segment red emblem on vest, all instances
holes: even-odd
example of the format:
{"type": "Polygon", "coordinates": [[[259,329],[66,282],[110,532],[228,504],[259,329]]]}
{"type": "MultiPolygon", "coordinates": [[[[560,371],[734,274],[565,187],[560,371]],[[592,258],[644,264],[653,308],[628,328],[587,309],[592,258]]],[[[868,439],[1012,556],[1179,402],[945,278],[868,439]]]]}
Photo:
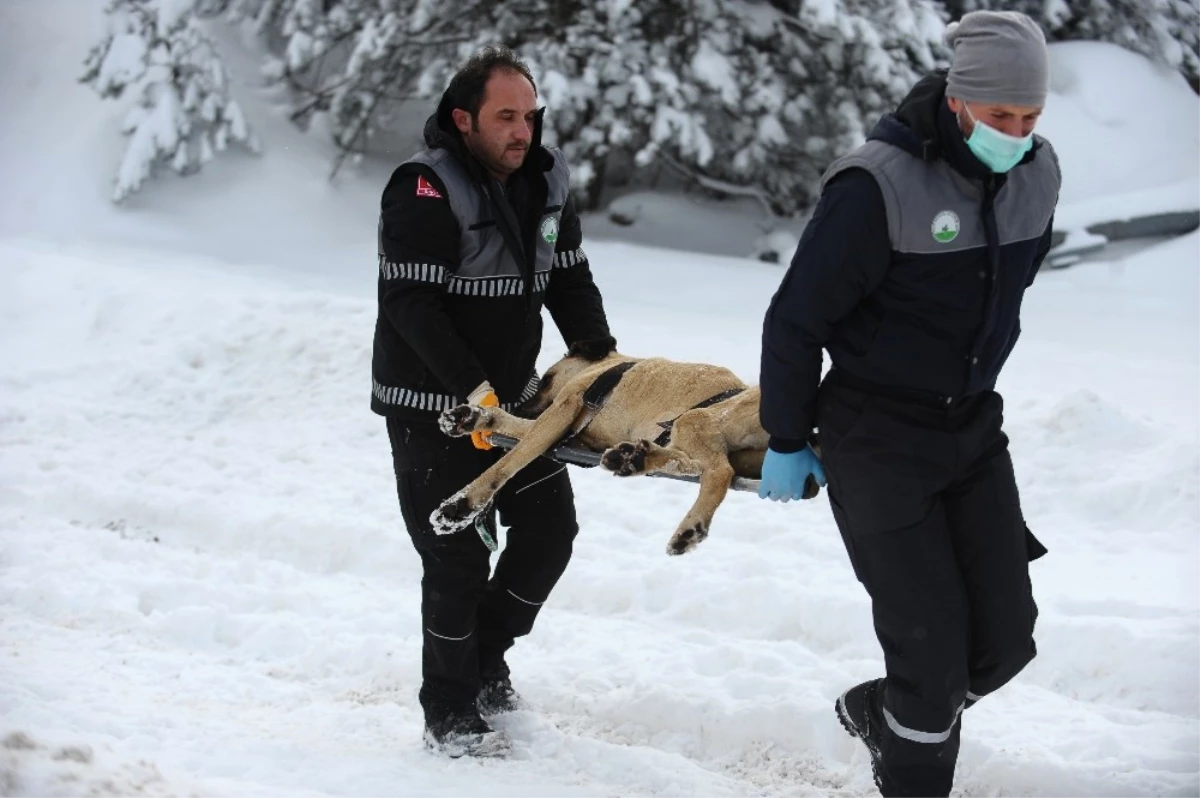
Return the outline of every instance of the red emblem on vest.
{"type": "Polygon", "coordinates": [[[416,195],[420,197],[442,198],[442,196],[433,185],[422,176],[418,176],[416,195]]]}

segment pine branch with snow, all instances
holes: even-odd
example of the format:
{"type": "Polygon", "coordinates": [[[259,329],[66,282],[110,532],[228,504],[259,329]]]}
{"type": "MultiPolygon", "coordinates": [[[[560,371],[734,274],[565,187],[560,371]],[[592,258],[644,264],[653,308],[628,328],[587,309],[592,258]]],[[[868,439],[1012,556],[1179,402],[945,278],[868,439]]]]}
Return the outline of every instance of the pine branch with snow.
{"type": "Polygon", "coordinates": [[[681,80],[678,71],[683,51],[680,29],[687,21],[686,9],[678,2],[657,0],[643,3],[580,4],[566,11],[555,2],[526,3],[523,10],[512,9],[495,27],[498,39],[516,48],[530,64],[547,110],[544,139],[562,147],[572,168],[572,181],[581,207],[596,207],[602,187],[635,172],[646,173],[667,164],[660,152],[681,163],[708,162],[714,152],[695,105],[700,89],[681,80]]]}
{"type": "Polygon", "coordinates": [[[248,22],[253,30],[260,34],[268,33],[279,25],[290,4],[290,0],[198,0],[197,12],[203,16],[216,16],[223,13],[228,21],[236,23],[248,22]]]}
{"type": "Polygon", "coordinates": [[[389,116],[408,100],[425,95],[440,94],[442,86],[430,83],[426,76],[431,70],[444,72],[448,62],[445,57],[470,38],[469,23],[463,20],[464,4],[442,0],[417,0],[400,4],[388,3],[361,16],[361,24],[340,69],[334,75],[334,87],[330,94],[329,108],[332,137],[340,152],[334,162],[334,173],[349,158],[358,158],[374,135],[389,124],[389,116]]]}
{"type": "Polygon", "coordinates": [[[1200,79],[1200,0],[945,0],[945,7],[954,20],[973,10],[1016,10],[1027,14],[1039,22],[1050,41],[1085,40],[1103,41],[1116,44],[1180,71],[1195,87],[1200,79]]]}
{"type": "Polygon", "coordinates": [[[743,65],[734,70],[741,80],[742,108],[749,108],[755,121],[753,133],[741,132],[733,162],[734,173],[748,174],[769,188],[782,210],[792,211],[812,205],[821,174],[832,160],[860,145],[881,114],[891,111],[920,77],[947,63],[948,54],[941,40],[945,25],[944,10],[929,0],[825,0],[821,2],[772,2],[776,15],[761,14],[754,24],[741,24],[725,55],[743,65]]]}
{"type": "Polygon", "coordinates": [[[493,24],[496,35],[519,50],[531,62],[547,107],[547,137],[564,147],[585,207],[595,207],[601,189],[623,174],[646,173],[666,166],[700,190],[723,195],[752,195],[777,214],[791,214],[811,203],[821,171],[831,160],[861,142],[878,115],[890,109],[924,72],[945,62],[940,38],[945,23],[939,7],[925,0],[828,0],[824,3],[751,0],[733,3],[710,0],[645,0],[639,3],[575,4],[567,14],[555,17],[564,4],[550,1],[505,4],[512,25],[493,24]]]}
{"type": "Polygon", "coordinates": [[[251,14],[258,24],[269,18],[270,24],[261,31],[274,52],[262,70],[268,81],[284,85],[293,97],[291,120],[307,130],[318,117],[324,119],[338,151],[333,168],[334,175],[346,160],[359,157],[374,134],[388,126],[391,114],[408,99],[441,90],[427,76],[446,72],[448,57],[468,36],[461,28],[488,15],[465,11],[466,4],[487,5],[479,0],[460,2],[441,0],[232,0],[231,14],[245,18],[251,14]]]}
{"type": "Polygon", "coordinates": [[[1107,41],[1141,54],[1180,71],[1194,83],[1200,75],[1200,3],[1196,0],[1065,0],[1065,11],[1050,32],[1055,40],[1074,39],[1107,41]]]}
{"type": "Polygon", "coordinates": [[[110,0],[106,9],[110,33],[88,54],[80,81],[91,86],[103,98],[121,98],[127,90],[137,98],[121,129],[130,139],[117,174],[113,200],[120,203],[163,167],[168,167],[182,175],[192,174],[234,142],[255,153],[261,146],[229,92],[227,73],[212,43],[198,28],[194,0],[110,0]]]}
{"type": "Polygon", "coordinates": [[[291,0],[199,0],[224,10],[232,19],[253,20],[275,54],[264,70],[269,79],[285,84],[293,98],[292,119],[305,128],[320,115],[339,150],[332,171],[359,154],[408,99],[439,96],[456,65],[484,45],[501,43],[512,47],[530,63],[547,108],[545,141],[562,146],[572,167],[572,181],[582,208],[596,207],[605,186],[667,170],[701,192],[754,196],[774,213],[789,214],[810,204],[822,166],[858,142],[877,116],[895,103],[924,70],[936,64],[943,20],[930,0],[739,0],[648,0],[595,3],[577,0],[291,0]]]}

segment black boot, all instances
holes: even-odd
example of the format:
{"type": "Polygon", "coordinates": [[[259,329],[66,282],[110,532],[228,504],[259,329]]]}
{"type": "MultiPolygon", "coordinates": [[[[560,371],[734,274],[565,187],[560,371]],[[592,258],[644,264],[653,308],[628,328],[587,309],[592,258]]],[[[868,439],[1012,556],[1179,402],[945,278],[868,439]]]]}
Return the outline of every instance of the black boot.
{"type": "Polygon", "coordinates": [[[890,791],[884,791],[881,747],[882,721],[880,708],[881,694],[886,680],[881,678],[863,683],[849,689],[838,698],[835,707],[838,718],[841,724],[850,735],[861,740],[866,746],[872,758],[872,773],[876,785],[886,796],[890,791]]]}
{"type": "Polygon", "coordinates": [[[485,716],[493,716],[526,708],[525,702],[512,686],[508,668],[502,663],[498,669],[481,676],[481,687],[476,704],[481,714],[485,716]]]}
{"type": "Polygon", "coordinates": [[[424,740],[430,750],[455,758],[464,756],[481,757],[504,757],[511,751],[511,741],[507,734],[493,729],[473,710],[449,713],[437,719],[431,720],[427,718],[424,740]]]}

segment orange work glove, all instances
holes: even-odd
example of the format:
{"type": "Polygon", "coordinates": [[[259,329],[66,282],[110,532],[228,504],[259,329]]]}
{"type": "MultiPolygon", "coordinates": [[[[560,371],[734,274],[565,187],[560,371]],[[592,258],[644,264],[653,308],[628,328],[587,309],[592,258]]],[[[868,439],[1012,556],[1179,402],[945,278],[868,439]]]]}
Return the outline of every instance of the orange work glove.
{"type": "MultiPolygon", "coordinates": [[[[468,399],[468,404],[483,408],[499,407],[498,398],[486,380],[474,391],[468,399]]],[[[489,450],[495,447],[487,441],[492,431],[484,430],[471,433],[471,439],[475,448],[481,450],[489,450]]]]}

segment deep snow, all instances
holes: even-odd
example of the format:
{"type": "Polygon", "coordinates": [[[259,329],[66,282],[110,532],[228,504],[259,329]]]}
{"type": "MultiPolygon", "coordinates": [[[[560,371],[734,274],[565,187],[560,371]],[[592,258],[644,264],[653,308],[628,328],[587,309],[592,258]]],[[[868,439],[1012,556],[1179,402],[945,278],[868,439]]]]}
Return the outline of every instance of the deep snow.
{"type": "MultiPolygon", "coordinates": [[[[4,752],[19,794],[74,794],[109,780],[120,793],[153,776],[160,792],[434,794],[861,794],[870,786],[864,754],[839,731],[830,708],[836,692],[882,667],[865,597],[850,573],[824,500],[784,507],[735,493],[718,513],[711,538],[686,558],[668,558],[662,550],[695,487],[573,470],[583,526],[575,558],[534,632],[510,658],[520,686],[538,709],[504,721],[519,745],[513,762],[447,764],[420,750],[418,564],[399,522],[382,423],[366,410],[372,302],[227,274],[162,254],[9,241],[0,246],[7,284],[0,335],[22,346],[5,350],[0,568],[1,735],[19,732],[45,748],[4,752]],[[60,747],[91,750],[90,763],[52,758],[60,747]]],[[[1025,338],[1005,376],[1008,422],[1027,517],[1051,553],[1034,565],[1041,655],[1012,686],[970,711],[958,785],[965,794],[1191,794],[1198,788],[1197,478],[1197,341],[1182,334],[1171,348],[1155,344],[1162,332],[1197,328],[1195,233],[1122,264],[1095,264],[1043,275],[1027,300],[1025,338]]],[[[625,351],[723,363],[748,376],[756,371],[754,335],[778,273],[768,266],[597,243],[591,249],[625,351]],[[654,289],[670,284],[683,292],[668,306],[654,289]]]]}

